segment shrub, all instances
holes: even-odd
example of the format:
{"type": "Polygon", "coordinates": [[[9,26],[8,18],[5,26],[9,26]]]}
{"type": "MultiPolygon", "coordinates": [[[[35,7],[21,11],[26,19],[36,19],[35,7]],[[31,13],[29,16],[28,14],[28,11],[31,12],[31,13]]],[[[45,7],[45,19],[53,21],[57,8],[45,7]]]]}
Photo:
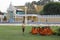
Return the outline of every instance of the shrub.
{"type": "Polygon", "coordinates": [[[60,28],[59,28],[55,30],[53,34],[53,35],[57,35],[60,36],[60,28]]]}
{"type": "Polygon", "coordinates": [[[60,36],[60,28],[58,28],[57,31],[57,35],[60,36]]]}

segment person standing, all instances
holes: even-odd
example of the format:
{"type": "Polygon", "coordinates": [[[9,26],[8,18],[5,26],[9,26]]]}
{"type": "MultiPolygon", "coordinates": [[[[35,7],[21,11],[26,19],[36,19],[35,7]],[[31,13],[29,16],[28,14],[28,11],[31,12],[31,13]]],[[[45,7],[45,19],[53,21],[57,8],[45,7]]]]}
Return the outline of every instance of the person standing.
{"type": "Polygon", "coordinates": [[[25,24],[22,24],[22,32],[24,36],[25,28],[25,24]]]}

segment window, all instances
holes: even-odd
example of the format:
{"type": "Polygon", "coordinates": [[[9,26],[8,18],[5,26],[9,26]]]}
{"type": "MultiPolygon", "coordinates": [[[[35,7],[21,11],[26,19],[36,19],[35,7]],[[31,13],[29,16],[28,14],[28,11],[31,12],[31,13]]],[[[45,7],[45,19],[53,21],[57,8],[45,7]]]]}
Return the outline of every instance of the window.
{"type": "Polygon", "coordinates": [[[24,11],[16,10],[16,14],[25,14],[24,11]]]}

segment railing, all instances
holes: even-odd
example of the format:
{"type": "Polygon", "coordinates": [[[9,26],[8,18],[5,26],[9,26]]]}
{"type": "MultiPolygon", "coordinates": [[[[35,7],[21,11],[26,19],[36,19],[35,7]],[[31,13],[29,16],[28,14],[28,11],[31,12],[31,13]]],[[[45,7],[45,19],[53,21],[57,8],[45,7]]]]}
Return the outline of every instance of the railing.
{"type": "MultiPolygon", "coordinates": [[[[49,21],[45,22],[43,22],[39,21],[41,22],[27,22],[27,24],[60,24],[60,22],[47,22],[49,21]]],[[[60,15],[37,15],[37,17],[42,18],[60,18],[60,15]]],[[[22,24],[24,22],[0,22],[1,23],[17,23],[22,24]]]]}
{"type": "Polygon", "coordinates": [[[60,15],[38,15],[39,18],[60,18],[60,15]]]}
{"type": "MultiPolygon", "coordinates": [[[[60,24],[60,22],[27,22],[27,24],[60,24]]],[[[5,24],[7,23],[10,24],[8,23],[13,24],[22,24],[24,22],[0,22],[0,24],[5,24]]]]}

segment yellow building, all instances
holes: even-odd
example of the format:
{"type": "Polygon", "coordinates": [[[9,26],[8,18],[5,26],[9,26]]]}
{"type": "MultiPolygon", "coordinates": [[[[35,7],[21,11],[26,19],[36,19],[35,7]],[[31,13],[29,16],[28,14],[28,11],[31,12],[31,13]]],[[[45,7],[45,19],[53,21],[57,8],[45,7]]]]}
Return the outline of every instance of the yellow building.
{"type": "Polygon", "coordinates": [[[14,22],[21,22],[22,23],[26,21],[27,19],[27,22],[37,22],[38,21],[37,16],[36,14],[27,14],[27,8],[24,6],[13,6],[11,3],[7,11],[8,13],[7,17],[8,15],[8,20],[14,20],[14,22]]]}

